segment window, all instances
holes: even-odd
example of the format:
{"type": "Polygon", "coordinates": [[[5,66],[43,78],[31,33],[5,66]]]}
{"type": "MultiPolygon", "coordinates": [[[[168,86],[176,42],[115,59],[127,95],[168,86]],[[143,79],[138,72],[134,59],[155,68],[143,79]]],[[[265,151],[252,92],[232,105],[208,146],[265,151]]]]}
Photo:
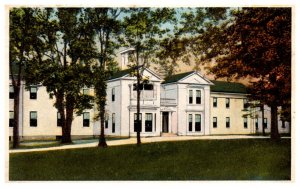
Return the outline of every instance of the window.
{"type": "Polygon", "coordinates": [[[194,115],[190,114],[189,115],[189,131],[191,132],[192,131],[193,121],[193,117],[192,116],[194,115]]]}
{"type": "Polygon", "coordinates": [[[9,111],[9,127],[14,127],[14,111],[9,111]]]}
{"type": "Polygon", "coordinates": [[[226,98],[226,108],[229,108],[230,106],[230,99],[228,98],[226,98]]]}
{"type": "Polygon", "coordinates": [[[61,127],[62,126],[62,122],[61,115],[58,111],[57,114],[57,126],[61,127]]]}
{"type": "Polygon", "coordinates": [[[140,112],[139,117],[139,123],[137,120],[137,113],[135,113],[134,116],[134,132],[141,132],[141,127],[142,119],[142,115],[140,112]]]}
{"type": "Polygon", "coordinates": [[[213,117],[213,128],[217,128],[217,117],[213,117]]]}
{"type": "Polygon", "coordinates": [[[264,128],[267,128],[267,118],[264,118],[264,128]]]}
{"type": "Polygon", "coordinates": [[[258,129],[258,118],[256,118],[255,121],[255,127],[257,131],[258,129]]]}
{"type": "Polygon", "coordinates": [[[83,95],[89,95],[89,89],[83,89],[83,95]]]}
{"type": "Polygon", "coordinates": [[[109,116],[107,114],[105,117],[105,128],[107,129],[108,128],[108,124],[109,116]]]}
{"type": "Polygon", "coordinates": [[[246,109],[249,107],[249,104],[247,99],[243,99],[243,108],[246,109]]]}
{"type": "Polygon", "coordinates": [[[30,99],[37,99],[37,87],[30,87],[30,99]]]}
{"type": "MultiPolygon", "coordinates": [[[[133,84],[133,90],[136,91],[137,89],[137,83],[133,84]]],[[[143,90],[143,84],[140,84],[139,86],[139,90],[143,90]]]]}
{"type": "Polygon", "coordinates": [[[35,111],[30,111],[30,127],[37,127],[37,112],[35,111]]]}
{"type": "Polygon", "coordinates": [[[246,116],[244,119],[244,128],[248,128],[248,121],[246,116]]]}
{"type": "Polygon", "coordinates": [[[112,101],[115,101],[115,88],[112,88],[112,95],[111,98],[112,96],[112,101]]]}
{"type": "Polygon", "coordinates": [[[9,87],[9,99],[14,99],[14,88],[11,84],[9,87]]]}
{"type": "Polygon", "coordinates": [[[84,112],[83,115],[83,127],[89,127],[90,123],[90,113],[88,112],[84,112]]]}
{"type": "Polygon", "coordinates": [[[145,116],[145,132],[152,132],[152,122],[153,118],[152,113],[146,113],[145,116]]]}
{"type": "Polygon", "coordinates": [[[201,91],[200,90],[196,90],[196,104],[201,104],[201,91]]]}
{"type": "Polygon", "coordinates": [[[153,90],[153,84],[144,84],[144,90],[153,90]]]}
{"type": "Polygon", "coordinates": [[[112,113],[112,133],[115,133],[115,113],[112,113]]]}
{"type": "Polygon", "coordinates": [[[189,90],[189,104],[192,104],[193,102],[193,90],[189,90]]]}
{"type": "Polygon", "coordinates": [[[282,126],[282,128],[286,128],[285,123],[285,121],[283,120],[281,120],[282,126]]]}
{"type": "Polygon", "coordinates": [[[228,117],[226,117],[226,128],[230,128],[230,118],[228,117]]]}
{"type": "MultiPolygon", "coordinates": [[[[139,89],[142,90],[153,90],[154,86],[153,88],[153,84],[140,84],[140,85],[139,89]]],[[[137,83],[133,84],[133,90],[136,91],[137,89],[137,84],[135,84],[137,83]]]]}
{"type": "Polygon", "coordinates": [[[217,98],[215,96],[213,99],[213,107],[217,107],[217,98]]]}
{"type": "Polygon", "coordinates": [[[195,114],[195,131],[197,132],[201,131],[201,115],[199,114],[195,114]]]}

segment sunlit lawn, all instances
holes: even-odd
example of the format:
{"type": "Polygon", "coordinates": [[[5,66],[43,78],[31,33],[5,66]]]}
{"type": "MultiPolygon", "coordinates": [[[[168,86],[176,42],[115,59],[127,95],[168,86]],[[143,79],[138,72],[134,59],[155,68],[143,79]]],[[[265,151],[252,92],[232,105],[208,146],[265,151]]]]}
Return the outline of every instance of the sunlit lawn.
{"type": "Polygon", "coordinates": [[[10,154],[9,175],[9,180],[290,180],[291,176],[291,148],[290,139],[283,139],[279,142],[273,142],[268,139],[241,139],[239,140],[206,140],[171,142],[164,142],[147,144],[143,144],[139,147],[132,145],[109,147],[105,149],[92,148],[37,152],[10,154]]]}

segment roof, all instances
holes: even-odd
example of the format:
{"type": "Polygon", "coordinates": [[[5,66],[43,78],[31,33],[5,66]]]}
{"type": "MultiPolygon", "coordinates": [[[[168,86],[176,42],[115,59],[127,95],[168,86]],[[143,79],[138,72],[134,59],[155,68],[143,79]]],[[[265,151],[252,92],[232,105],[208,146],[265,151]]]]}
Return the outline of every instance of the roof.
{"type": "Polygon", "coordinates": [[[179,74],[173,75],[165,79],[165,81],[161,84],[171,83],[176,82],[184,78],[193,73],[194,73],[194,71],[190,71],[190,72],[181,73],[179,74]]]}
{"type": "Polygon", "coordinates": [[[109,79],[110,80],[122,77],[126,75],[131,73],[132,71],[132,69],[124,69],[126,70],[121,70],[113,74],[109,79]]]}
{"type": "Polygon", "coordinates": [[[246,86],[240,83],[231,82],[221,81],[211,81],[215,84],[211,86],[211,92],[219,92],[236,93],[241,93],[245,94],[247,93],[247,89],[246,86]]]}
{"type": "MultiPolygon", "coordinates": [[[[109,79],[110,80],[111,80],[123,77],[129,74],[134,70],[132,69],[124,69],[126,70],[121,70],[112,75],[109,79]]],[[[160,80],[162,79],[155,73],[149,69],[147,68],[143,69],[146,70],[154,76],[158,78],[160,80]]]]}

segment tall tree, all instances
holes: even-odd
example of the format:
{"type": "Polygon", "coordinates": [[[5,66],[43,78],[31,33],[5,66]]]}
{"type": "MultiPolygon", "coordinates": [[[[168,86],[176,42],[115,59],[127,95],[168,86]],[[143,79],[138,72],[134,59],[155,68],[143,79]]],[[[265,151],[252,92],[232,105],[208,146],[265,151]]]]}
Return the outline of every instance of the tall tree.
{"type": "Polygon", "coordinates": [[[96,46],[97,46],[99,64],[94,66],[94,81],[95,95],[96,105],[99,112],[97,116],[100,120],[100,133],[98,147],[107,147],[104,132],[105,111],[107,92],[106,94],[107,86],[106,82],[108,77],[112,72],[111,67],[114,63],[115,51],[119,46],[117,42],[117,38],[120,32],[120,21],[117,19],[120,14],[122,10],[118,8],[95,8],[91,9],[87,9],[85,10],[92,23],[92,28],[94,29],[95,35],[96,46]]]}
{"type": "Polygon", "coordinates": [[[271,110],[271,138],[275,140],[280,138],[278,131],[278,107],[290,102],[291,94],[291,8],[244,8],[240,10],[233,10],[231,16],[235,18],[233,23],[223,28],[223,37],[225,40],[226,53],[220,53],[216,64],[211,71],[221,77],[228,77],[237,78],[250,76],[255,79],[249,87],[253,89],[252,98],[270,106],[271,110]]]}
{"type": "Polygon", "coordinates": [[[93,34],[89,20],[81,9],[77,8],[62,8],[54,9],[49,8],[45,9],[36,9],[34,14],[37,19],[37,23],[35,28],[35,43],[30,61],[26,64],[25,71],[26,86],[39,83],[46,87],[51,98],[55,96],[55,106],[58,110],[62,119],[62,143],[71,143],[71,128],[75,112],[78,115],[82,114],[83,110],[92,108],[93,97],[82,93],[82,88],[92,86],[92,81],[85,78],[91,77],[91,65],[94,64],[95,52],[93,34]]]}
{"type": "Polygon", "coordinates": [[[14,93],[14,113],[13,136],[13,148],[19,148],[19,130],[20,124],[19,117],[20,95],[20,90],[22,83],[24,75],[24,67],[29,58],[30,52],[32,48],[32,44],[34,44],[34,40],[32,40],[32,36],[34,33],[33,29],[32,29],[35,22],[33,15],[33,10],[24,8],[14,8],[10,10],[9,20],[10,18],[9,29],[9,66],[11,82],[13,87],[14,93]]]}
{"type": "Polygon", "coordinates": [[[140,109],[140,87],[143,81],[142,74],[145,67],[149,66],[151,57],[158,48],[158,41],[164,37],[169,30],[163,27],[163,25],[175,19],[174,14],[174,10],[166,8],[133,8],[128,10],[127,14],[130,14],[124,17],[124,21],[123,25],[124,29],[124,42],[125,46],[134,48],[134,55],[132,58],[133,63],[132,68],[137,79],[136,89],[137,93],[137,120],[138,124],[137,133],[137,145],[141,144],[140,134],[141,130],[140,109]]]}

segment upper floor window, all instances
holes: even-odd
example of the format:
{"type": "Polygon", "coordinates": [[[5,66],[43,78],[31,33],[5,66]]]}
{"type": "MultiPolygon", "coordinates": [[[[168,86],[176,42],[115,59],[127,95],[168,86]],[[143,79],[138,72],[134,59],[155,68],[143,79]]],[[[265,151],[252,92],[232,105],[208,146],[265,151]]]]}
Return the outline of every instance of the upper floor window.
{"type": "Polygon", "coordinates": [[[230,106],[230,99],[228,98],[226,98],[226,108],[229,108],[230,106]]]}
{"type": "Polygon", "coordinates": [[[112,96],[112,101],[115,101],[115,88],[112,88],[112,95],[111,98],[112,96]]]}
{"type": "Polygon", "coordinates": [[[193,90],[189,90],[189,104],[192,104],[193,102],[193,90]]]}
{"type": "Polygon", "coordinates": [[[9,99],[14,99],[14,88],[11,84],[9,87],[9,99]]]}
{"type": "Polygon", "coordinates": [[[14,127],[14,111],[9,111],[9,127],[14,127]]]}
{"type": "Polygon", "coordinates": [[[83,95],[89,95],[89,91],[90,93],[89,89],[85,88],[84,90],[83,88],[83,95]]]}
{"type": "Polygon", "coordinates": [[[61,115],[58,111],[57,114],[57,126],[60,127],[62,126],[62,120],[61,115]]]}
{"type": "Polygon", "coordinates": [[[90,113],[88,112],[83,112],[83,127],[89,127],[90,123],[90,113]]]}
{"type": "Polygon", "coordinates": [[[200,90],[196,90],[196,104],[201,104],[201,91],[200,90]]]}
{"type": "Polygon", "coordinates": [[[268,122],[267,118],[264,118],[264,124],[263,122],[264,126],[263,124],[264,128],[267,128],[267,123],[268,125],[267,121],[268,122]]]}
{"type": "Polygon", "coordinates": [[[30,127],[37,127],[37,111],[30,111],[30,127]]]}
{"type": "Polygon", "coordinates": [[[226,128],[230,128],[230,117],[226,117],[226,128]]]}
{"type": "Polygon", "coordinates": [[[246,116],[244,119],[244,128],[248,128],[248,120],[246,116]]]}
{"type": "Polygon", "coordinates": [[[217,128],[217,117],[213,117],[213,128],[217,128]]]}
{"type": "Polygon", "coordinates": [[[37,87],[33,86],[31,87],[30,88],[30,99],[37,99],[37,87]]]}
{"type": "Polygon", "coordinates": [[[151,113],[146,113],[145,116],[145,132],[152,132],[152,130],[153,126],[152,128],[153,122],[153,114],[151,113]]]}
{"type": "Polygon", "coordinates": [[[217,98],[215,97],[213,97],[213,107],[217,107],[217,98]]]}
{"type": "MultiPolygon", "coordinates": [[[[153,90],[153,84],[140,84],[139,86],[139,90],[153,90]]],[[[133,84],[133,90],[136,91],[137,89],[137,84],[135,84],[137,83],[133,84]]]]}

